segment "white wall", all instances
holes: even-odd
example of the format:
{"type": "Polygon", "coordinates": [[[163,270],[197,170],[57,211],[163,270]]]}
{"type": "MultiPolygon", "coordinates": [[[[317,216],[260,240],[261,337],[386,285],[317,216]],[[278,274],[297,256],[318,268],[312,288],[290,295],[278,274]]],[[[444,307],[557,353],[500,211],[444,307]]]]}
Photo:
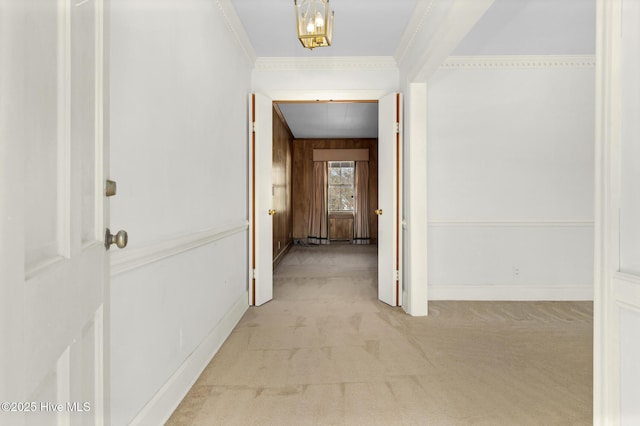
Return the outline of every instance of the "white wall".
{"type": "Polygon", "coordinates": [[[361,93],[366,93],[369,99],[377,99],[381,96],[398,90],[399,71],[395,61],[392,57],[342,57],[320,58],[259,58],[256,62],[256,66],[252,74],[252,90],[267,94],[278,100],[292,100],[296,99],[315,100],[344,99],[351,100],[362,99],[361,93]]]}
{"type": "Polygon", "coordinates": [[[449,60],[429,82],[427,125],[427,182],[429,230],[428,245],[429,299],[552,299],[592,299],[593,250],[594,72],[592,63],[552,57],[523,60],[517,57],[449,60]]]}
{"type": "Polygon", "coordinates": [[[113,228],[126,229],[129,234],[129,248],[112,252],[111,313],[111,403],[113,424],[127,424],[135,418],[144,424],[159,423],[172,411],[247,307],[247,163],[248,97],[252,64],[227,22],[222,9],[226,2],[202,0],[165,1],[143,0],[111,0],[111,177],[118,182],[118,194],[111,199],[113,228]]]}

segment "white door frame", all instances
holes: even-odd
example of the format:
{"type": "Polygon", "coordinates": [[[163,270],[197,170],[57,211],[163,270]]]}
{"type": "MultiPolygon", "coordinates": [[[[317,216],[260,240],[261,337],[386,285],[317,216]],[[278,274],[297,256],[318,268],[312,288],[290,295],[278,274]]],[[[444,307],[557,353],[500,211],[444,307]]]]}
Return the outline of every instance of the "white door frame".
{"type": "MultiPolygon", "coordinates": [[[[319,100],[346,101],[363,101],[378,100],[393,91],[386,89],[356,90],[278,90],[260,89],[255,91],[265,95],[270,98],[275,102],[280,101],[314,101],[319,100]]],[[[420,297],[412,297],[412,295],[422,296],[426,297],[426,280],[421,280],[417,282],[405,276],[403,282],[402,307],[409,315],[426,315],[426,311],[427,301],[422,302],[420,297]]],[[[411,260],[411,246],[404,246],[404,257],[411,260]]],[[[403,269],[410,267],[406,262],[402,266],[403,269]]],[[[426,192],[424,195],[426,205],[426,192]]],[[[404,222],[404,216],[400,219],[404,222]]],[[[423,275],[421,270],[419,276],[423,275]]],[[[419,243],[417,246],[423,247],[419,243]]],[[[421,205],[424,203],[416,203],[421,205]]]]}
{"type": "Polygon", "coordinates": [[[623,94],[621,85],[623,50],[622,28],[623,6],[622,0],[597,0],[596,33],[596,87],[595,194],[594,308],[594,328],[593,417],[595,425],[620,424],[622,399],[621,384],[621,351],[620,318],[622,309],[640,310],[640,279],[636,276],[620,272],[620,227],[619,212],[621,197],[621,154],[622,134],[621,119],[623,94]]]}

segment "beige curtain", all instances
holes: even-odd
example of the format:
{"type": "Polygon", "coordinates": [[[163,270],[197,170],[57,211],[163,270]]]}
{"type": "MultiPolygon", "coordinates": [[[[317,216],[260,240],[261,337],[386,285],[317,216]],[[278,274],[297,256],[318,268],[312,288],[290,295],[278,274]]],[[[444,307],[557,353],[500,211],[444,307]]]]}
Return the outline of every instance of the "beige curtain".
{"type": "Polygon", "coordinates": [[[309,229],[308,236],[308,242],[311,244],[329,244],[328,231],[327,192],[328,188],[328,179],[327,162],[323,161],[317,161],[313,163],[313,184],[312,196],[310,202],[309,229]]]}
{"type": "Polygon", "coordinates": [[[355,164],[355,195],[354,218],[354,235],[353,244],[370,244],[369,215],[369,165],[367,161],[357,161],[355,164]]]}

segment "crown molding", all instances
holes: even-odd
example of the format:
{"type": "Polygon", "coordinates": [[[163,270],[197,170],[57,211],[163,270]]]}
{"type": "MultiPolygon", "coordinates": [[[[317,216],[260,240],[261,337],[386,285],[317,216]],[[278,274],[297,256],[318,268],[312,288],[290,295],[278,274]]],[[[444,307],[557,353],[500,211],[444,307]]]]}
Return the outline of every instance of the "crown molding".
{"type": "Polygon", "coordinates": [[[440,67],[440,69],[474,70],[483,69],[535,69],[558,68],[595,68],[595,55],[506,55],[504,56],[450,56],[440,67]]]}
{"type": "Polygon", "coordinates": [[[391,56],[382,56],[378,57],[330,57],[308,58],[280,57],[260,57],[255,60],[255,69],[261,71],[285,71],[308,70],[368,70],[397,69],[398,67],[395,59],[391,56]]]}
{"type": "Polygon", "coordinates": [[[256,60],[256,54],[242,23],[235,10],[230,0],[216,0],[216,3],[225,21],[227,28],[231,32],[238,43],[250,64],[253,65],[256,60]]]}
{"type": "Polygon", "coordinates": [[[422,29],[427,19],[431,14],[435,0],[431,0],[427,2],[418,1],[410,20],[396,49],[394,56],[398,64],[402,63],[414,42],[417,35],[422,29]]]}

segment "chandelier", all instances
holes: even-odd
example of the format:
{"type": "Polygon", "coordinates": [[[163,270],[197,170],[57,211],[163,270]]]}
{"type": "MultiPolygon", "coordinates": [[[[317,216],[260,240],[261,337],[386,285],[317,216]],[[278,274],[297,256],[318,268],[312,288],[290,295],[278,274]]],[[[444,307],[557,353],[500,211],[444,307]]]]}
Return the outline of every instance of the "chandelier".
{"type": "Polygon", "coordinates": [[[329,6],[329,0],[294,0],[294,4],[296,11],[297,35],[304,48],[312,49],[319,47],[331,46],[332,33],[333,29],[334,13],[329,6]]]}

